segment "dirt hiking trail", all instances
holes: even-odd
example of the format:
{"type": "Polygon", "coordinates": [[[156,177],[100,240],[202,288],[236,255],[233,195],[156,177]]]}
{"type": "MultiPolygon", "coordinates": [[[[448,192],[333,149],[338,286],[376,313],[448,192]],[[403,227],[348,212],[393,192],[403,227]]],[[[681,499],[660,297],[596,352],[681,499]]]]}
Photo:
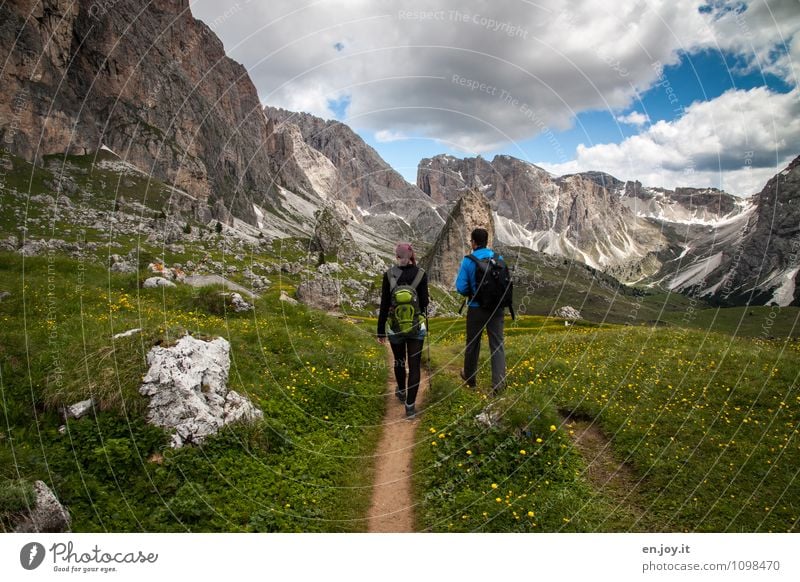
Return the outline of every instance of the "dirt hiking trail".
{"type": "Polygon", "coordinates": [[[389,379],[387,384],[385,397],[387,401],[386,410],[382,425],[382,432],[375,454],[375,473],[371,505],[368,514],[368,533],[391,533],[413,532],[415,523],[414,506],[411,479],[415,430],[419,422],[421,406],[424,400],[429,384],[429,378],[424,365],[421,374],[420,386],[416,401],[417,417],[414,421],[406,420],[403,404],[399,402],[394,393],[396,386],[392,366],[393,359],[389,350],[389,379]]]}

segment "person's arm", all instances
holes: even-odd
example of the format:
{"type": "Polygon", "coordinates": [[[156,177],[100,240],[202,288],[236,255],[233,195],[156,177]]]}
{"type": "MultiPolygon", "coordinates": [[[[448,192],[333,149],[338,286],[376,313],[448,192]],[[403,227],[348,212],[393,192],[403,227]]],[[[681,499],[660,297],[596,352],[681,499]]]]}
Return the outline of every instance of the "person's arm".
{"type": "Polygon", "coordinates": [[[464,296],[470,296],[473,292],[471,281],[474,278],[470,275],[474,270],[474,264],[469,258],[463,258],[461,266],[456,281],[456,289],[458,293],[464,296]]]}
{"type": "Polygon", "coordinates": [[[386,273],[384,273],[382,284],[381,299],[379,310],[377,329],[377,334],[378,338],[386,338],[386,325],[390,303],[389,288],[389,282],[386,273]]]}

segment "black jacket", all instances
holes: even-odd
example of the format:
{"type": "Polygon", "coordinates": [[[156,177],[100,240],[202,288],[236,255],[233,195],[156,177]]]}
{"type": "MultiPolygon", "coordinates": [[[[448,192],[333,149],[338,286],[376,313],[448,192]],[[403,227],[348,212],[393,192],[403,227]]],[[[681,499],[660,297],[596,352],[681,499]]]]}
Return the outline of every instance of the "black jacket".
{"type": "MultiPolygon", "coordinates": [[[[377,332],[378,337],[386,337],[386,325],[391,301],[388,271],[383,277],[377,332]]],[[[422,278],[417,288],[417,295],[420,309],[423,314],[426,313],[429,302],[428,282],[427,273],[425,273],[422,278]]],[[[406,284],[410,285],[416,276],[419,269],[416,265],[409,265],[402,267],[398,267],[403,271],[398,280],[398,285],[406,284]]]]}

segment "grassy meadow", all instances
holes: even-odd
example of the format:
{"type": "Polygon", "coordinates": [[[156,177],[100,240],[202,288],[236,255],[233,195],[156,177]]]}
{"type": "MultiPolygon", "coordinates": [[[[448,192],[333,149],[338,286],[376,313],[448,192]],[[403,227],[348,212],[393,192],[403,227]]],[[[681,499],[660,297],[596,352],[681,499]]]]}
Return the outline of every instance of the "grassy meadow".
{"type": "MultiPolygon", "coordinates": [[[[477,391],[466,389],[457,380],[464,330],[462,322],[442,322],[433,327],[433,337],[441,340],[432,347],[433,391],[420,431],[415,476],[421,509],[421,529],[436,531],[635,531],[776,532],[797,531],[800,518],[800,393],[797,388],[800,371],[800,343],[794,338],[735,337],[716,331],[655,326],[582,325],[564,326],[562,321],[528,316],[507,327],[508,387],[499,399],[486,396],[491,373],[485,356],[477,391]],[[603,439],[603,447],[588,454],[575,445],[575,422],[591,426],[603,439]],[[594,474],[591,467],[613,458],[622,478],[594,474]],[[484,428],[474,418],[488,407],[499,416],[495,427],[484,428]]],[[[783,309],[780,317],[787,319],[797,321],[798,309],[783,309]]]]}
{"type": "Polygon", "coordinates": [[[370,457],[384,408],[385,367],[373,364],[383,356],[379,345],[353,323],[278,301],[279,285],[256,301],[255,312],[236,314],[209,299],[213,294],[185,286],[169,289],[139,289],[137,275],[113,275],[97,264],[55,256],[28,258],[5,252],[0,255],[1,288],[12,294],[0,303],[0,385],[3,425],[0,431],[0,515],[5,528],[11,516],[27,507],[30,482],[40,478],[52,486],[71,513],[74,531],[361,531],[370,496],[370,457]],[[169,448],[167,433],[144,422],[147,400],[137,390],[146,368],[145,355],[154,343],[173,341],[188,332],[198,336],[222,336],[230,341],[232,357],[229,387],[249,397],[264,413],[264,420],[252,425],[232,425],[199,447],[169,448]],[[63,421],[61,407],[92,397],[97,404],[93,414],[80,420],[63,421]],[[143,332],[114,341],[113,334],[140,327],[143,332]]]}

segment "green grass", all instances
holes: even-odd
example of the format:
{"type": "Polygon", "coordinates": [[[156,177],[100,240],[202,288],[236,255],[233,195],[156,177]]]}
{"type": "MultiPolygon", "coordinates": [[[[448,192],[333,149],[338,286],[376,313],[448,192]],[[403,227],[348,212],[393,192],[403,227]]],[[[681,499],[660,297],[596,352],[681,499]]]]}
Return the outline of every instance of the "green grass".
{"type": "Polygon", "coordinates": [[[707,308],[681,313],[672,313],[665,316],[664,320],[679,327],[691,327],[706,331],[726,333],[733,336],[748,337],[760,337],[764,339],[795,338],[800,337],[800,308],[796,307],[758,306],[746,307],[707,308]]]}
{"type": "Polygon", "coordinates": [[[203,301],[204,291],[182,286],[175,289],[139,290],[136,275],[116,276],[95,263],[59,257],[24,258],[4,252],[0,256],[0,287],[12,293],[0,305],[0,348],[3,427],[0,437],[0,481],[41,479],[51,485],[71,513],[75,531],[361,531],[370,496],[371,456],[384,406],[385,368],[369,365],[381,355],[379,346],[359,326],[277,301],[277,289],[257,300],[255,312],[214,314],[215,306],[203,301]],[[232,359],[229,387],[248,396],[264,413],[264,421],[251,425],[232,425],[199,447],[168,448],[168,434],[144,422],[147,400],[137,390],[146,368],[145,355],[156,341],[172,342],[188,331],[197,336],[221,336],[230,340],[232,359]],[[61,407],[94,396],[95,415],[66,423],[67,433],[59,433],[61,407]],[[112,334],[138,327],[144,332],[121,340],[111,340],[112,334]]]}
{"type": "MultiPolygon", "coordinates": [[[[558,321],[528,316],[507,329],[508,389],[494,405],[501,415],[500,426],[487,430],[473,419],[493,399],[461,387],[456,379],[462,361],[463,323],[439,321],[433,327],[433,393],[420,427],[416,480],[422,511],[422,527],[438,531],[797,531],[800,517],[798,470],[800,463],[800,396],[796,395],[800,368],[800,344],[795,340],[765,340],[690,329],[653,326],[576,325],[566,328],[558,321]],[[587,461],[576,452],[562,419],[568,414],[592,420],[606,435],[615,458],[630,467],[636,483],[632,491],[600,491],[588,480],[587,461]]],[[[489,386],[490,372],[485,346],[478,386],[489,386]]]]}

